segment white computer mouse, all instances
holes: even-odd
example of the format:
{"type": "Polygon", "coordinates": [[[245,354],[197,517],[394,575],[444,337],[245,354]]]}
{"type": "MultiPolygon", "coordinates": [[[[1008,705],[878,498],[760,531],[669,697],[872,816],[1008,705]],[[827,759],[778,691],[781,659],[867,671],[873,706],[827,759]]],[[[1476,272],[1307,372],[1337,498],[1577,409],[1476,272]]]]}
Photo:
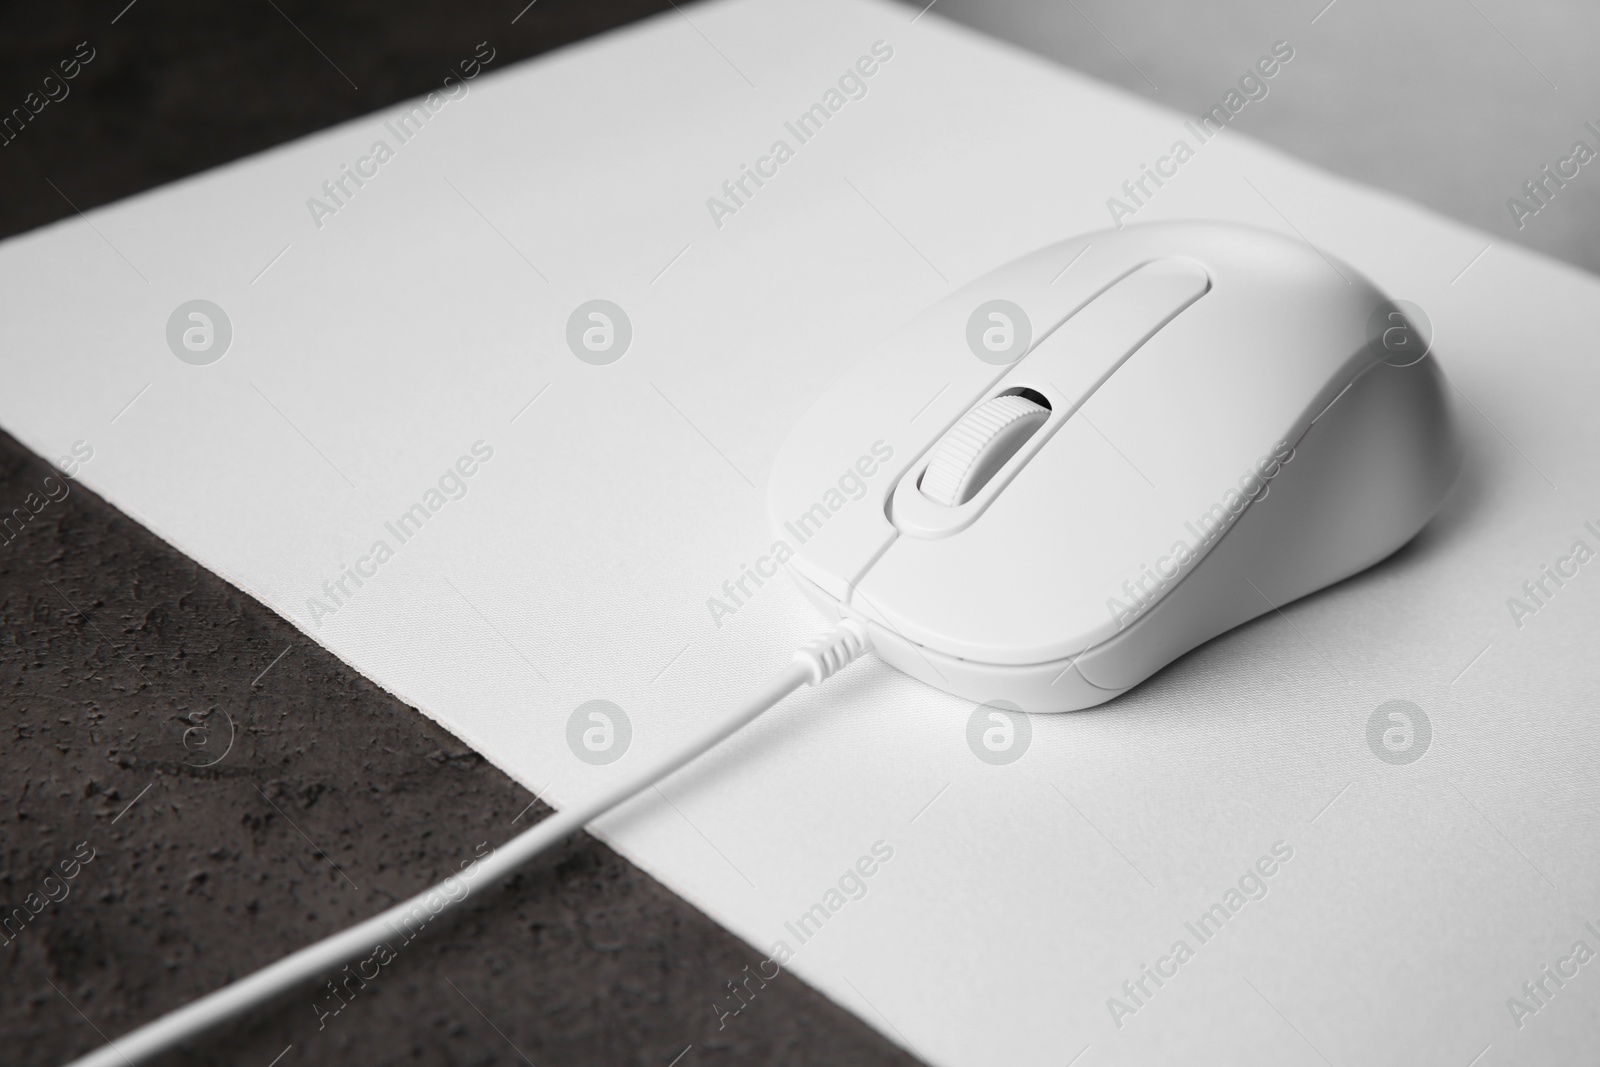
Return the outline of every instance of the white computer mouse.
{"type": "Polygon", "coordinates": [[[1228,223],[1172,222],[1128,226],[1055,244],[1002,267],[945,298],[875,347],[801,419],[782,448],[769,481],[770,518],[791,576],[825,615],[864,621],[881,658],[923,682],[976,702],[1008,701],[1030,713],[1083,709],[1116,697],[1215,635],[1373,565],[1414,537],[1441,504],[1461,464],[1452,407],[1422,323],[1343,262],[1289,237],[1228,223]]]}

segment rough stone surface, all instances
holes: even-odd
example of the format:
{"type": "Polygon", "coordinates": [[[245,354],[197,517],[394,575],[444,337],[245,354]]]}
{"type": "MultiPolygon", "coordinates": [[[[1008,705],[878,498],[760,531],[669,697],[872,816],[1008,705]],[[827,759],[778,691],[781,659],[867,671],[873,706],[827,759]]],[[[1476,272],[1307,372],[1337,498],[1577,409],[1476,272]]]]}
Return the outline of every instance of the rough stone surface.
{"type": "MultiPolygon", "coordinates": [[[[0,977],[0,1047],[8,1064],[56,1064],[165,1011],[438,882],[484,842],[498,844],[546,810],[510,780],[425,717],[384,693],[256,602],[183,556],[78,484],[62,500],[50,502],[0,552],[0,800],[0,903],[37,912],[8,931],[0,977]],[[63,862],[73,878],[48,877],[63,862]]],[[[663,1067],[692,1044],[681,1063],[880,1064],[912,1062],[847,1013],[786,974],[759,988],[740,1014],[719,1021],[711,1005],[733,1006],[724,985],[763,958],[586,834],[518,874],[503,891],[475,890],[457,919],[441,918],[343,1002],[309,988],[163,1062],[267,1065],[291,1044],[282,1067],[300,1063],[633,1064],[663,1067]]],[[[8,510],[42,489],[49,466],[0,433],[0,504],[8,510]]]]}
{"type": "MultiPolygon", "coordinates": [[[[526,793],[472,751],[302,637],[278,616],[166,545],[79,485],[0,549],[0,905],[40,909],[0,946],[0,1062],[54,1065],[421,889],[453,870],[481,842],[497,844],[545,812],[526,793]],[[75,877],[46,881],[63,862],[75,877]]],[[[711,1006],[759,955],[587,835],[532,865],[501,891],[476,891],[457,918],[439,920],[329,1018],[329,991],[304,990],[159,1062],[166,1064],[629,1064],[689,1067],[702,1063],[881,1064],[913,1062],[852,1016],[786,974],[769,984],[720,1030],[711,1006]]],[[[48,106],[0,156],[0,234],[10,235],[309,133],[430,88],[482,39],[497,48],[495,68],[666,7],[658,0],[606,4],[542,0],[511,25],[524,0],[501,4],[357,2],[333,6],[294,0],[238,5],[142,0],[117,18],[118,1],[10,6],[0,38],[0,103],[10,109],[81,39],[98,50],[64,101],[48,106]]],[[[0,514],[40,492],[49,466],[0,432],[0,514]]]]}

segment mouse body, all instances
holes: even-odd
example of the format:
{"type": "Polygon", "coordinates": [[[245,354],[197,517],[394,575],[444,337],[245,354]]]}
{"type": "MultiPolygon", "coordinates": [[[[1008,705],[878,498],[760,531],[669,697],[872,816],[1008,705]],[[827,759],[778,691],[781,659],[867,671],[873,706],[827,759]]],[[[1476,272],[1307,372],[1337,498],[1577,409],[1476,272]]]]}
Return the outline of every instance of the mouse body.
{"type": "Polygon", "coordinates": [[[806,596],[828,616],[865,622],[879,657],[921,681],[976,702],[1006,701],[1029,713],[1089,708],[1125,692],[1182,654],[1226,630],[1375,564],[1414,537],[1442,503],[1459,469],[1461,454],[1445,380],[1418,321],[1351,268],[1302,243],[1268,231],[1219,222],[1161,222],[1092,234],[1040,249],[959,289],[879,343],[800,420],[780,451],[769,480],[768,509],[775,534],[792,550],[785,566],[806,596]]]}

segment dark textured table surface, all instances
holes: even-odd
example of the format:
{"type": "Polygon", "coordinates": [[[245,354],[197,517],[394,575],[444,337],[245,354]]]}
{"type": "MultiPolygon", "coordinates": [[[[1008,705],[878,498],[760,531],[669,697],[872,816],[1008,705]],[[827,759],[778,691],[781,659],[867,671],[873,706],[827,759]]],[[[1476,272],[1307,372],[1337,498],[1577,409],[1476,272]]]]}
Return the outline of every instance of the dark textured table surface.
{"type": "MultiPolygon", "coordinates": [[[[78,485],[0,548],[0,715],[6,740],[0,756],[0,902],[30,915],[0,951],[0,1063],[53,1065],[420,890],[452,872],[462,841],[501,843],[547,810],[478,755],[304,638],[271,611],[203,569],[78,485]],[[45,881],[65,861],[75,877],[45,881]]],[[[730,1005],[725,984],[763,957],[587,835],[527,868],[500,893],[477,893],[461,915],[418,938],[334,1016],[328,990],[306,990],[161,1062],[241,1064],[643,1064],[780,1063],[892,1064],[913,1062],[850,1014],[786,974],[756,991],[740,1014],[719,1021],[713,1004],[730,1005]]],[[[500,66],[667,7],[653,0],[598,4],[544,0],[511,25],[520,4],[267,2],[222,5],[141,0],[111,23],[126,0],[111,4],[10,5],[0,17],[0,100],[18,102],[84,39],[96,53],[70,87],[0,152],[0,233],[11,235],[289,140],[431,88],[444,69],[488,39],[500,66]]],[[[0,503],[6,512],[42,488],[49,466],[0,433],[0,503]]]]}
{"type": "MultiPolygon", "coordinates": [[[[0,902],[28,913],[0,950],[0,1061],[55,1064],[433,883],[455,864],[458,840],[501,842],[544,810],[479,756],[333,658],[264,607],[195,564],[79,486],[0,547],[0,707],[6,742],[0,753],[0,902]],[[74,878],[45,881],[64,862],[74,878]]],[[[787,975],[768,985],[720,1028],[712,1006],[756,953],[589,837],[581,837],[428,933],[332,1016],[328,991],[307,990],[162,1062],[293,1066],[302,1063],[572,1064],[911,1063],[863,1023],[787,975]]],[[[939,10],[1184,110],[1201,110],[1243,63],[1279,36],[1296,40],[1307,76],[1240,127],[1298,154],[1585,266],[1600,266],[1600,177],[1574,186],[1522,232],[1505,221],[1503,200],[1576,134],[1598,78],[1581,57],[1596,15],[1542,3],[1519,13],[1344,5],[1052,4],[947,0],[939,10]]],[[[252,0],[227,7],[169,0],[0,7],[0,105],[9,110],[83,40],[96,52],[70,89],[0,151],[0,235],[11,235],[334,124],[428,89],[455,58],[488,39],[506,64],[668,7],[655,1],[473,4],[252,0]]],[[[0,512],[39,490],[49,466],[0,433],[0,512]]]]}

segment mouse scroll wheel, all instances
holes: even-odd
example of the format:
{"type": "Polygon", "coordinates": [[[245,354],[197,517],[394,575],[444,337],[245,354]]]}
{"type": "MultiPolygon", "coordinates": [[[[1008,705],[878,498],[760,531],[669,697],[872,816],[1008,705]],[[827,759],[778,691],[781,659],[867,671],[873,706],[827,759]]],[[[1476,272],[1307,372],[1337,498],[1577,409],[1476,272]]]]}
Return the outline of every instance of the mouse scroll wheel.
{"type": "Polygon", "coordinates": [[[924,496],[936,503],[955,507],[970,500],[1051,415],[1049,408],[1019,395],[1002,395],[979,404],[960,420],[936,446],[919,486],[924,496]]]}

